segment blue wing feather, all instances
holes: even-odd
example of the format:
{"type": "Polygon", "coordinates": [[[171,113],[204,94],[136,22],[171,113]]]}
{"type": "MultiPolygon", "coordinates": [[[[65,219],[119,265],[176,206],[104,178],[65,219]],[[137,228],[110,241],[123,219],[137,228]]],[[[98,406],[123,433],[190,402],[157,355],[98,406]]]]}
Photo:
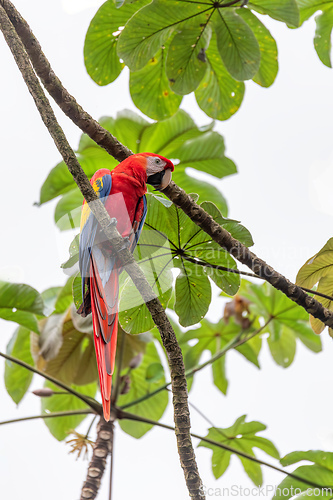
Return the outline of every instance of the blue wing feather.
{"type": "MultiPolygon", "coordinates": [[[[82,281],[82,298],[84,301],[85,283],[90,274],[90,257],[94,245],[98,224],[91,210],[81,229],[79,249],[79,264],[82,281]]],[[[102,176],[95,178],[92,184],[98,196],[104,204],[111,191],[112,183],[112,179],[111,174],[106,174],[102,176]]],[[[84,216],[82,213],[81,222],[84,216]]],[[[90,210],[87,206],[86,210],[90,210]]]]}

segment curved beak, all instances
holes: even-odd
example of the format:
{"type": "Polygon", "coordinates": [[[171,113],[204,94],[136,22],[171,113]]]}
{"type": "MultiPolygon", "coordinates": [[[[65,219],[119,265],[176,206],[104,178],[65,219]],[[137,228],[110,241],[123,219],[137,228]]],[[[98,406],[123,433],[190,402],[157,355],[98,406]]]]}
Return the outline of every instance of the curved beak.
{"type": "Polygon", "coordinates": [[[169,168],[165,170],[157,173],[148,177],[147,180],[147,184],[148,184],[152,185],[155,189],[159,190],[163,190],[164,189],[168,186],[170,182],[172,177],[172,173],[170,168],[169,168]]]}

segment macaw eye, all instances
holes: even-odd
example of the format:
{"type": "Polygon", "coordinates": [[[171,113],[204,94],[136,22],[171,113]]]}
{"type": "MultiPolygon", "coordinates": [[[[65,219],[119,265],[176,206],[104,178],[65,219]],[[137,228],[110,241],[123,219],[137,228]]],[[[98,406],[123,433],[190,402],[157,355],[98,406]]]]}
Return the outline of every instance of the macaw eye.
{"type": "Polygon", "coordinates": [[[155,158],[155,162],[156,164],[160,164],[161,162],[162,161],[158,158],[155,158]]]}

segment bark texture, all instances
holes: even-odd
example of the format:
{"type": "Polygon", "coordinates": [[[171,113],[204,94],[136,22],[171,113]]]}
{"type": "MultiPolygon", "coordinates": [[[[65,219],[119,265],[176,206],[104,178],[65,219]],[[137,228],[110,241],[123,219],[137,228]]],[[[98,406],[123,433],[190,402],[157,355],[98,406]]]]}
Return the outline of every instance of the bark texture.
{"type": "Polygon", "coordinates": [[[87,476],[82,488],[80,500],[91,500],[95,499],[98,493],[105,468],[108,455],[113,453],[112,447],[113,439],[114,426],[112,421],[106,422],[102,416],[97,424],[97,438],[94,446],[91,460],[88,467],[87,476]]]}

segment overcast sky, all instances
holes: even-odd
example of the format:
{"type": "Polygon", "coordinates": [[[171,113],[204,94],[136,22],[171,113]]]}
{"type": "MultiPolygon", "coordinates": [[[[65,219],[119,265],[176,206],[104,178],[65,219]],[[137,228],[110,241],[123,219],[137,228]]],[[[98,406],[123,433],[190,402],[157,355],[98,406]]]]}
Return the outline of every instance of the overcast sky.
{"type": "MultiPolygon", "coordinates": [[[[246,85],[245,99],[238,113],[228,121],[217,123],[216,128],[225,138],[228,155],[235,161],[239,173],[218,183],[229,203],[231,217],[240,220],[251,232],[255,241],[254,252],[293,281],[304,261],[318,251],[333,234],[333,168],[332,118],[333,114],[333,72],[321,64],[313,49],[314,21],[310,20],[301,30],[290,30],[280,23],[264,19],[278,42],[280,69],[276,82],[270,89],[263,89],[251,82],[246,85]]],[[[1,38],[0,55],[2,69],[0,98],[1,176],[0,190],[1,208],[0,230],[2,235],[0,277],[29,284],[40,290],[65,283],[65,277],[59,268],[64,250],[62,239],[53,223],[54,202],[38,208],[32,204],[39,199],[39,189],[49,171],[59,160],[58,152],[44,127],[7,47],[1,38]]],[[[262,435],[275,443],[282,456],[291,451],[313,449],[333,449],[331,400],[333,344],[325,331],[322,335],[325,352],[315,355],[299,344],[294,362],[290,368],[283,369],[274,364],[265,345],[260,356],[261,371],[234,352],[227,355],[227,371],[230,384],[227,398],[211,385],[210,369],[203,370],[190,394],[190,400],[204,411],[218,427],[228,427],[242,414],[266,424],[268,428],[262,435]]],[[[83,107],[95,117],[111,115],[124,108],[135,109],[128,94],[128,75],[126,70],[115,83],[102,89],[95,85],[85,71],[82,54],[84,38],[89,23],[101,1],[84,0],[15,0],[15,4],[31,26],[58,76],[83,107]]],[[[41,421],[0,427],[0,492],[2,498],[36,500],[77,499],[86,473],[87,464],[68,455],[68,447],[54,439],[41,421]]],[[[175,438],[169,431],[153,429],[142,440],[135,440],[118,430],[115,440],[114,500],[134,498],[183,500],[187,494],[176,450],[175,438]]],[[[221,488],[233,485],[252,487],[237,458],[233,456],[228,472],[216,482],[211,472],[211,451],[200,447],[196,452],[201,475],[207,488],[221,488]]],[[[2,375],[4,365],[0,359],[0,420],[39,414],[39,400],[29,392],[17,409],[5,390],[2,375]]],[[[184,98],[183,107],[201,126],[210,121],[198,107],[193,97],[184,98]]],[[[58,117],[72,146],[77,147],[80,131],[55,108],[58,117]]],[[[1,321],[0,350],[4,350],[15,328],[15,324],[1,321]]],[[[209,426],[200,416],[192,412],[193,431],[204,436],[209,426]]],[[[265,485],[277,485],[284,476],[264,468],[265,485]]],[[[216,299],[209,312],[209,320],[216,321],[220,318],[222,302],[216,299]]],[[[108,480],[105,476],[99,498],[107,499],[108,480]]],[[[166,423],[173,423],[170,409],[163,418],[166,423]]],[[[40,387],[43,381],[36,376],[33,387],[40,387]]],[[[89,424],[88,419],[79,428],[85,432],[89,424]]],[[[274,462],[265,454],[258,452],[259,457],[274,462]]]]}

